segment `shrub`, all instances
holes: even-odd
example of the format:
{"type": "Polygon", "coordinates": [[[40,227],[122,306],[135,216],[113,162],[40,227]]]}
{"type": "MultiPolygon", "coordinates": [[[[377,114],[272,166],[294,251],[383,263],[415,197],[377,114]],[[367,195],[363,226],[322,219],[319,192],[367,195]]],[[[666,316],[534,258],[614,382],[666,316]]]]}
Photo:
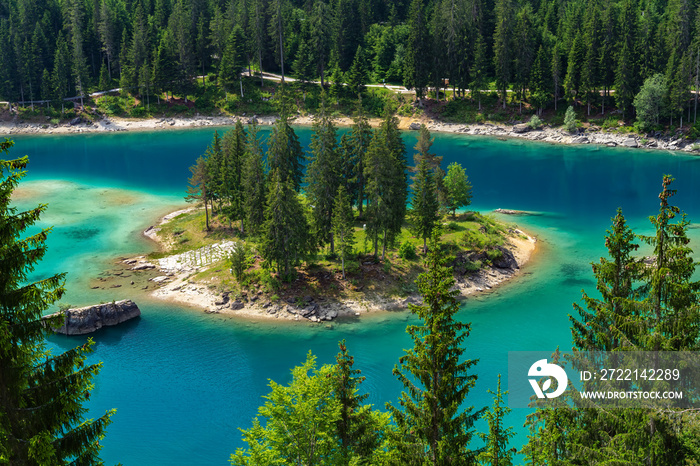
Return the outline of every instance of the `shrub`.
{"type": "Polygon", "coordinates": [[[249,246],[241,241],[234,242],[233,248],[229,256],[229,261],[232,273],[239,282],[240,282],[245,275],[245,271],[252,265],[252,254],[249,246]]]}
{"type": "Polygon", "coordinates": [[[533,115],[528,123],[529,126],[533,129],[538,129],[543,123],[542,121],[537,115],[533,115]]]}
{"type": "Polygon", "coordinates": [[[401,258],[408,260],[413,260],[417,258],[416,249],[414,245],[408,240],[406,240],[400,245],[398,253],[401,258]]]}
{"type": "Polygon", "coordinates": [[[146,108],[142,106],[140,106],[133,108],[130,112],[130,116],[137,118],[139,118],[147,116],[147,112],[146,108]]]}
{"type": "Polygon", "coordinates": [[[569,106],[566,111],[564,121],[564,126],[566,130],[570,132],[575,132],[577,123],[576,120],[576,115],[573,106],[569,106]]]}

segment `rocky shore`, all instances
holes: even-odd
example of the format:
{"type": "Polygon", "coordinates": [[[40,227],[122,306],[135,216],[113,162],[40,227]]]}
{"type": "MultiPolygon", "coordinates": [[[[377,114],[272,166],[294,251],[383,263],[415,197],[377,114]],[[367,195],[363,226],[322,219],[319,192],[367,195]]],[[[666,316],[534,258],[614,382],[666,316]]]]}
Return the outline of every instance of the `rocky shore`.
{"type": "Polygon", "coordinates": [[[54,328],[54,331],[66,335],[83,335],[92,333],[104,327],[117,325],[140,316],[141,312],[137,305],[131,300],[121,300],[121,301],[65,310],[44,317],[44,319],[56,318],[62,315],[64,319],[63,323],[60,327],[54,328]]]}
{"type": "MultiPolygon", "coordinates": [[[[546,125],[536,130],[523,123],[513,124],[494,124],[490,123],[468,124],[446,123],[424,117],[419,119],[400,116],[400,128],[404,130],[418,130],[421,124],[425,124],[431,132],[455,133],[505,138],[519,138],[535,141],[563,144],[591,144],[613,147],[617,146],[631,148],[658,149],[693,153],[700,151],[700,140],[695,141],[684,139],[681,135],[665,136],[660,133],[647,134],[643,136],[631,133],[623,134],[608,131],[593,125],[586,128],[581,128],[575,133],[569,133],[562,128],[546,125]]],[[[12,121],[0,122],[0,134],[8,135],[17,134],[62,134],[96,132],[147,131],[207,127],[232,126],[239,120],[245,124],[255,121],[262,125],[272,125],[278,117],[249,115],[233,116],[203,116],[197,115],[193,117],[180,117],[141,119],[128,119],[115,117],[105,118],[95,122],[80,120],[58,125],[12,121]]],[[[314,116],[298,116],[292,120],[295,125],[312,125],[314,120],[314,116]]],[[[351,126],[353,122],[350,118],[343,117],[336,120],[336,126],[351,126]]],[[[380,119],[374,119],[369,122],[374,126],[379,125],[380,119]]]]}
{"type": "MultiPolygon", "coordinates": [[[[240,316],[256,319],[279,319],[320,323],[330,321],[340,317],[357,317],[369,312],[398,310],[405,309],[409,303],[420,303],[420,298],[417,294],[406,297],[388,297],[372,291],[363,292],[361,299],[337,300],[322,296],[306,296],[289,299],[272,299],[260,291],[247,291],[234,298],[227,292],[219,293],[205,282],[198,282],[191,279],[194,274],[204,271],[213,266],[221,267],[220,259],[232,249],[234,243],[223,241],[197,250],[170,256],[148,262],[142,257],[121,260],[123,265],[134,270],[149,270],[156,275],[148,280],[156,287],[151,295],[159,299],[190,306],[208,313],[240,316]]],[[[489,292],[500,284],[521,274],[521,269],[528,261],[536,248],[536,239],[519,230],[513,230],[508,240],[509,244],[502,248],[502,258],[494,261],[492,266],[473,273],[460,266],[467,259],[471,261],[479,260],[479,257],[458,257],[455,262],[456,285],[462,298],[475,294],[489,292]]],[[[150,238],[159,241],[152,226],[143,233],[150,238]]],[[[370,270],[375,264],[362,264],[361,268],[370,270]]],[[[158,226],[168,221],[161,219],[158,226]]]]}

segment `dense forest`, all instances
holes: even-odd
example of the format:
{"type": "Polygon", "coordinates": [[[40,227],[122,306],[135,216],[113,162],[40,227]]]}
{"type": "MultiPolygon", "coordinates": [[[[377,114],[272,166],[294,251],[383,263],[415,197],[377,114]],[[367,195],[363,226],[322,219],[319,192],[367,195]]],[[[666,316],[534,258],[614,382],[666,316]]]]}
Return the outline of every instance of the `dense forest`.
{"type": "Polygon", "coordinates": [[[105,90],[118,86],[142,97],[172,92],[185,97],[196,76],[210,75],[223,88],[236,93],[240,70],[277,72],[302,79],[349,83],[357,91],[367,82],[403,83],[420,97],[429,94],[440,99],[443,93],[435,94],[434,88],[448,89],[451,96],[479,99],[481,90],[497,90],[505,107],[507,91],[512,104],[525,102],[532,110],[555,107],[563,100],[605,113],[606,107],[617,106],[626,117],[631,117],[636,96],[648,80],[652,106],[648,119],[657,124],[659,117],[695,119],[696,95],[700,65],[700,42],[695,34],[700,17],[692,3],[685,0],[656,1],[648,0],[535,0],[531,1],[495,0],[305,0],[142,0],[3,0],[0,4],[0,98],[11,101],[59,100],[93,90],[105,90]]]}

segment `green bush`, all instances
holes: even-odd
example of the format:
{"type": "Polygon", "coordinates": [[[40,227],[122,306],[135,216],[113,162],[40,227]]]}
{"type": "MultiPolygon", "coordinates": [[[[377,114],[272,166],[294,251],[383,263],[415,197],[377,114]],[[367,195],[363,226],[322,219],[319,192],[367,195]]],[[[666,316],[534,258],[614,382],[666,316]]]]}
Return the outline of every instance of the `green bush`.
{"type": "Polygon", "coordinates": [[[565,129],[569,132],[575,132],[577,125],[576,119],[576,115],[573,106],[569,106],[566,111],[564,121],[564,125],[565,129]]]}
{"type": "Polygon", "coordinates": [[[416,248],[408,239],[400,245],[398,253],[399,257],[408,260],[413,260],[417,258],[416,248]]]}
{"type": "Polygon", "coordinates": [[[137,118],[141,118],[147,116],[147,111],[145,107],[141,106],[138,106],[130,110],[130,116],[137,118]]]}
{"type": "Polygon", "coordinates": [[[245,243],[241,241],[234,242],[233,248],[229,256],[229,262],[232,274],[240,282],[245,276],[245,271],[253,264],[253,259],[250,247],[245,243]]]}
{"type": "Polygon", "coordinates": [[[538,129],[543,123],[541,119],[536,115],[533,115],[528,123],[529,126],[533,129],[538,129]]]}
{"type": "Polygon", "coordinates": [[[612,116],[605,119],[601,126],[604,129],[618,128],[618,119],[615,117],[613,117],[612,116]]]}

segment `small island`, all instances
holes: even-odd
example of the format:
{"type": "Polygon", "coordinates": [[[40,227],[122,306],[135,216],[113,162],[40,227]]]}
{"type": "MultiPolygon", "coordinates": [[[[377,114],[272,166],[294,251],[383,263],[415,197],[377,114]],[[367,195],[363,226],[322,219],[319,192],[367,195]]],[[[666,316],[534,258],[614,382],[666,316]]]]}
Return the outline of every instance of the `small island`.
{"type": "MultiPolygon", "coordinates": [[[[369,312],[407,309],[407,304],[418,302],[419,298],[414,283],[415,278],[423,271],[422,260],[416,253],[418,241],[405,227],[402,232],[403,246],[389,250],[384,261],[376,260],[371,253],[358,255],[346,265],[346,280],[343,279],[340,261],[329,254],[318,254],[299,268],[293,281],[285,282],[263,267],[261,257],[255,253],[242,281],[238,281],[231,272],[230,255],[238,243],[225,225],[214,226],[210,232],[203,231],[204,210],[200,208],[179,211],[167,216],[143,233],[161,246],[162,251],[146,257],[124,259],[123,263],[135,270],[147,270],[153,267],[160,272],[150,281],[157,286],[153,293],[155,297],[199,308],[209,313],[233,315],[259,319],[281,319],[316,322],[329,321],[342,316],[357,316],[369,312]]],[[[475,212],[466,212],[443,224],[442,240],[454,257],[452,264],[461,297],[489,291],[501,283],[517,275],[535,250],[536,240],[511,224],[505,224],[475,212]]],[[[363,243],[362,226],[358,221],[355,228],[359,246],[363,243]]]]}

